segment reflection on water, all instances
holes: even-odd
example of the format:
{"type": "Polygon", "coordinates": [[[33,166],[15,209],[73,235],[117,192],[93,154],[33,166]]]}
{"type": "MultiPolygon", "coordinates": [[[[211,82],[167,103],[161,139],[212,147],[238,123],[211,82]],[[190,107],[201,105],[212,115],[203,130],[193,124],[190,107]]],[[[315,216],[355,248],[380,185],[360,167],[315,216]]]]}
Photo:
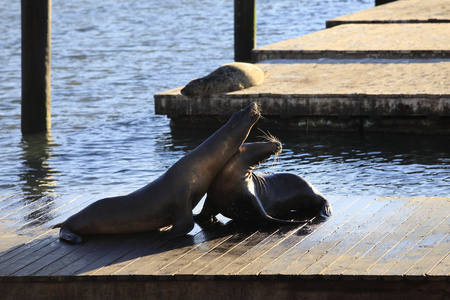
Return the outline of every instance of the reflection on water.
{"type": "Polygon", "coordinates": [[[24,135],[20,143],[21,152],[19,158],[23,164],[19,175],[19,181],[24,195],[38,195],[52,193],[56,184],[56,177],[58,176],[59,172],[51,166],[51,160],[53,149],[55,144],[50,133],[45,133],[41,134],[36,134],[24,135]]]}

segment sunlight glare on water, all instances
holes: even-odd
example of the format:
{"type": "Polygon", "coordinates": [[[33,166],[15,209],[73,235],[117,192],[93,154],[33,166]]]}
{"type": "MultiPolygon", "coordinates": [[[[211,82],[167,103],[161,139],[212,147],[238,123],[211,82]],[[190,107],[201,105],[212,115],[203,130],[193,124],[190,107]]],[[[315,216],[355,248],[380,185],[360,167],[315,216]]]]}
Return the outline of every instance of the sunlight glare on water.
{"type": "MultiPolygon", "coordinates": [[[[91,0],[71,1],[52,0],[52,129],[51,134],[21,137],[20,128],[20,1],[0,1],[3,6],[9,9],[1,11],[0,26],[3,30],[0,45],[0,159],[3,163],[0,178],[1,195],[20,194],[71,194],[116,195],[130,192],[155,179],[181,157],[201,143],[212,132],[207,130],[170,130],[168,118],[154,114],[153,94],[187,84],[194,77],[203,76],[223,64],[233,61],[233,2],[204,0],[200,1],[95,1],[91,0]]],[[[259,172],[293,172],[304,176],[325,194],[448,196],[448,185],[450,180],[448,138],[429,136],[367,135],[332,133],[274,132],[283,142],[284,150],[277,162],[269,161],[261,166],[259,172]]],[[[374,0],[322,1],[264,0],[258,1],[258,45],[262,46],[323,29],[327,19],[372,7],[374,0]]]]}

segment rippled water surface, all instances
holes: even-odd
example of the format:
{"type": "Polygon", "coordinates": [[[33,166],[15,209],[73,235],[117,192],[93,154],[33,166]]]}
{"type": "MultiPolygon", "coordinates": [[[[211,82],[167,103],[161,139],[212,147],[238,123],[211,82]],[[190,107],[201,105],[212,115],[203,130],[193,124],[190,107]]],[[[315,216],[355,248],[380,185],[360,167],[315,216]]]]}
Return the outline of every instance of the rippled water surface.
{"type": "MultiPolygon", "coordinates": [[[[233,61],[233,1],[155,1],[132,0],[128,1],[92,0],[69,1],[53,0],[52,13],[52,134],[22,137],[20,131],[20,1],[1,1],[1,10],[0,27],[2,31],[0,42],[0,156],[1,165],[0,195],[19,194],[121,194],[130,192],[155,179],[176,161],[203,141],[212,132],[207,130],[170,130],[168,118],[154,114],[153,94],[183,85],[195,77],[203,76],[222,64],[233,61]]],[[[274,172],[287,171],[303,175],[325,194],[448,196],[450,179],[450,156],[447,137],[393,135],[287,132],[271,132],[282,139],[284,149],[277,161],[269,161],[261,166],[260,172],[274,172]]],[[[322,29],[327,19],[372,7],[374,0],[322,1],[258,0],[258,45],[262,46],[322,29]]]]}

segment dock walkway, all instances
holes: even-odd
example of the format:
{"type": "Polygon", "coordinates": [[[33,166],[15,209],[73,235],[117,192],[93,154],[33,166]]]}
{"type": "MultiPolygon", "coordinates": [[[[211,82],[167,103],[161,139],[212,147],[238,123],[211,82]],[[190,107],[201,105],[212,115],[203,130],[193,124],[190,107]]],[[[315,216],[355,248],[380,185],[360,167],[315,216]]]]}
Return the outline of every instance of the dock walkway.
{"type": "Polygon", "coordinates": [[[3,299],[129,299],[148,299],[154,296],[176,299],[218,298],[257,299],[280,297],[294,299],[447,299],[450,295],[450,198],[426,197],[374,197],[338,196],[330,197],[334,211],[333,216],[326,220],[313,219],[310,224],[295,226],[276,226],[265,224],[238,224],[223,217],[214,226],[201,228],[196,226],[189,235],[169,240],[162,238],[158,233],[146,233],[123,236],[106,236],[92,237],[80,245],[71,245],[58,240],[58,230],[52,227],[94,200],[90,197],[70,196],[54,196],[32,197],[8,196],[0,199],[0,291],[3,299]]]}
{"type": "MultiPolygon", "coordinates": [[[[179,93],[182,87],[163,92],[155,95],[155,112],[169,116],[172,126],[189,127],[209,127],[226,121],[233,112],[253,101],[262,103],[266,126],[303,130],[324,130],[429,133],[450,133],[450,65],[450,2],[443,0],[424,1],[410,0],[401,0],[328,21],[329,28],[300,37],[253,49],[253,60],[269,74],[262,85],[239,91],[212,95],[201,98],[190,98],[179,93]]],[[[198,74],[199,78],[207,74],[198,74]]]]}

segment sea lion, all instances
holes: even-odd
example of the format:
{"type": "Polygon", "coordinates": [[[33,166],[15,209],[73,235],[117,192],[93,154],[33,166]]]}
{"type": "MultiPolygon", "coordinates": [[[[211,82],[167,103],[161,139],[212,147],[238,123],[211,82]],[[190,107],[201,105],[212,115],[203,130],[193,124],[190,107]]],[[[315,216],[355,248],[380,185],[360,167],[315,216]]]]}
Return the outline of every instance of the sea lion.
{"type": "Polygon", "coordinates": [[[211,94],[229,92],[243,89],[262,84],[267,73],[262,70],[258,67],[249,63],[244,63],[236,62],[223,65],[206,76],[201,78],[195,79],[188,83],[181,91],[182,94],[191,97],[203,97],[211,94]]]}
{"type": "Polygon", "coordinates": [[[300,211],[312,216],[319,214],[324,217],[332,215],[332,209],[329,201],[305,179],[300,176],[289,173],[279,173],[268,175],[254,174],[253,169],[273,154],[280,154],[282,147],[280,141],[271,136],[268,142],[244,143],[239,149],[222,168],[215,178],[208,190],[204,206],[200,214],[195,216],[195,221],[201,223],[214,222],[216,214],[220,213],[229,218],[236,220],[265,220],[270,222],[287,223],[304,223],[308,221],[282,220],[279,216],[288,215],[293,211],[300,211]]]}
{"type": "Polygon", "coordinates": [[[167,233],[167,237],[173,237],[186,234],[193,228],[194,224],[192,210],[204,195],[217,173],[226,162],[239,148],[247,137],[252,127],[260,117],[260,112],[257,104],[252,102],[249,106],[233,114],[229,121],[199,146],[178,161],[157,179],[142,188],[127,195],[98,200],[69,218],[61,224],[60,239],[73,243],[82,243],[82,235],[101,234],[123,234],[157,230],[172,225],[172,229],[167,233]]]}

